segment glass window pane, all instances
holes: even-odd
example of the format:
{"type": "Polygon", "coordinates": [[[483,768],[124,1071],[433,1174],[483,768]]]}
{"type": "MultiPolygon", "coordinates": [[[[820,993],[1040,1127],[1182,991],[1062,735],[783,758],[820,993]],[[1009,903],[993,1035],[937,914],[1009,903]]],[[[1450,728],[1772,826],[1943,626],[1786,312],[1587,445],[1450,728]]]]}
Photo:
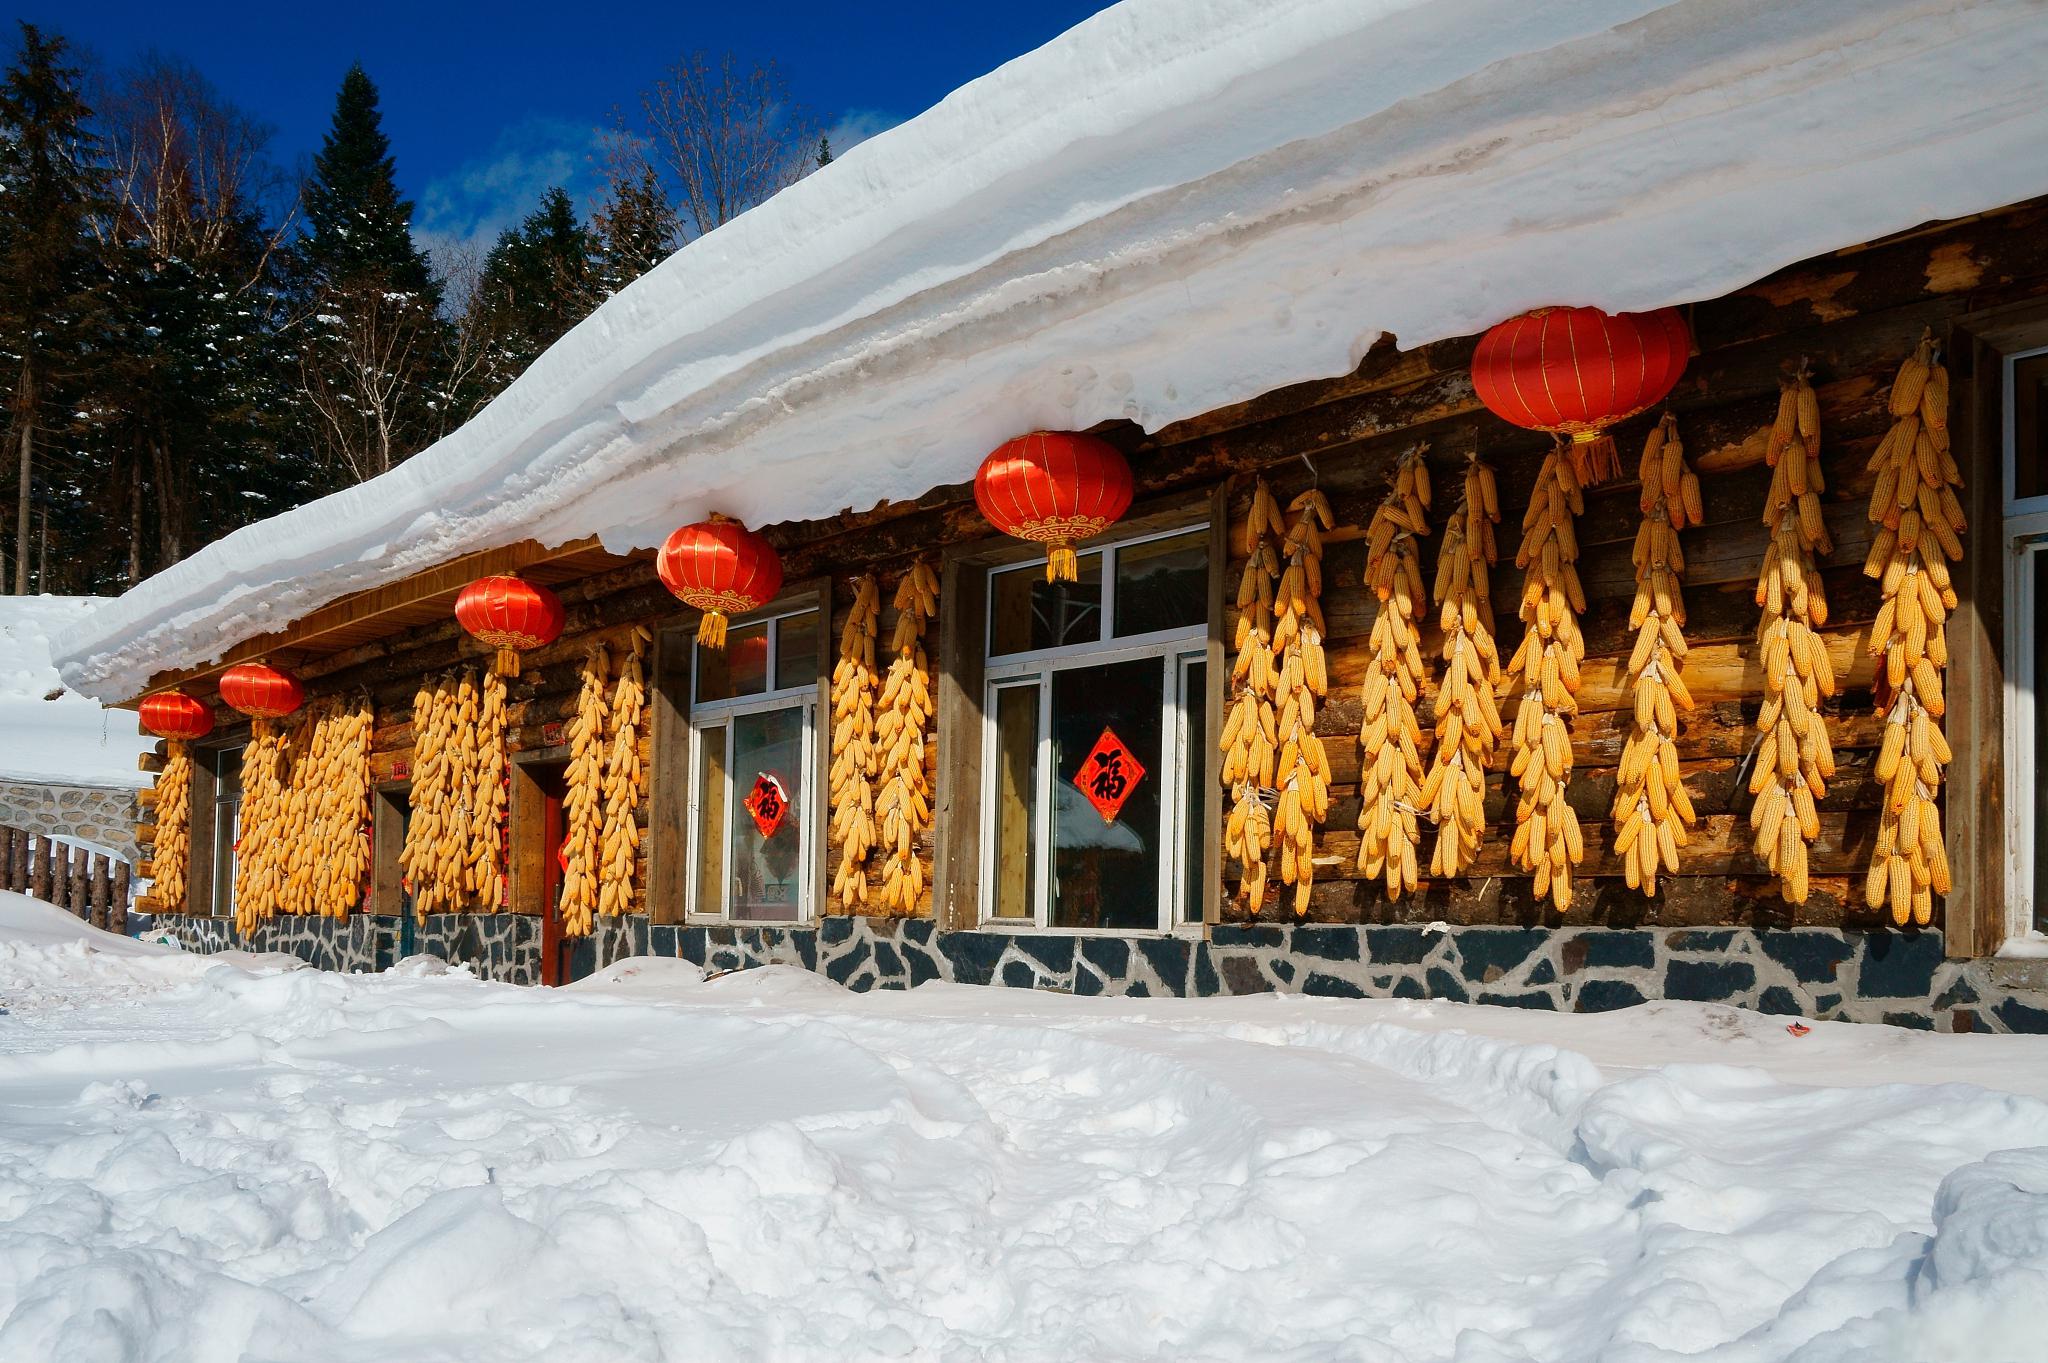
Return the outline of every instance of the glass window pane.
{"type": "Polygon", "coordinates": [[[996,694],[996,763],[994,797],[995,854],[993,912],[997,918],[1030,919],[1035,913],[1036,838],[1035,823],[1040,688],[1036,684],[999,689],[996,694]]]}
{"type": "Polygon", "coordinates": [[[238,747],[216,753],[216,800],[230,800],[238,798],[241,792],[242,770],[244,749],[238,747]]]}
{"type": "Polygon", "coordinates": [[[1166,765],[1161,739],[1161,714],[1167,663],[1157,657],[1061,671],[1053,675],[1053,924],[1060,927],[1142,929],[1159,926],[1162,813],[1160,794],[1166,765]],[[1107,731],[1123,772],[1137,771],[1136,778],[1096,792],[1124,799],[1113,820],[1107,819],[1074,782],[1107,731]]]}
{"type": "Polygon", "coordinates": [[[767,621],[748,625],[730,627],[724,651],[696,646],[696,702],[705,703],[763,694],[767,691],[767,621]]]}
{"type": "Polygon", "coordinates": [[[730,798],[735,802],[731,824],[731,917],[744,920],[790,920],[800,917],[805,869],[802,853],[802,831],[806,785],[803,759],[805,707],[793,707],[734,717],[731,723],[733,752],[730,798]],[[758,789],[771,793],[786,806],[768,833],[744,803],[758,789]]]}
{"type": "Polygon", "coordinates": [[[2026,498],[2048,494],[2048,353],[2015,361],[2013,370],[2014,444],[2014,498],[2026,498]]]}
{"type": "Polygon", "coordinates": [[[1209,532],[1205,529],[1119,548],[1116,552],[1114,608],[1114,636],[1125,637],[1205,624],[1207,616],[1209,532]]]}
{"type": "Polygon", "coordinates": [[[1042,561],[992,574],[990,657],[1099,641],[1102,636],[1101,608],[1104,558],[1100,551],[1080,555],[1077,582],[1047,583],[1042,561]]]}
{"type": "Polygon", "coordinates": [[[727,730],[723,726],[697,730],[699,756],[696,801],[698,819],[694,842],[698,864],[694,911],[701,914],[719,914],[723,912],[724,833],[727,785],[726,764],[727,730]]]}
{"type": "Polygon", "coordinates": [[[2048,770],[2048,723],[2038,699],[2044,680],[2048,678],[2048,630],[2042,629],[2044,608],[2048,608],[2048,551],[2038,549],[2031,553],[2032,588],[2031,619],[2026,622],[2033,659],[2034,695],[2028,699],[2034,706],[2034,776],[2028,780],[2034,799],[2033,897],[2034,929],[2048,933],[2048,856],[2043,853],[2048,846],[2048,780],[2039,779],[2039,774],[2048,770]]]}
{"type": "Polygon", "coordinates": [[[783,618],[775,622],[778,633],[775,689],[780,690],[801,687],[816,687],[819,679],[819,612],[811,611],[783,618]]]}
{"type": "MultiPolygon", "coordinates": [[[[236,845],[240,836],[239,817],[240,803],[239,798],[215,802],[214,811],[212,913],[218,916],[230,916],[234,913],[235,897],[236,845]]],[[[240,752],[234,754],[238,772],[240,752]]]]}
{"type": "Polygon", "coordinates": [[[1186,796],[1182,813],[1183,867],[1183,920],[1190,923],[1203,921],[1205,879],[1207,872],[1206,808],[1212,796],[1205,758],[1207,751],[1207,695],[1206,660],[1188,663],[1183,670],[1183,706],[1188,770],[1185,779],[1186,796]]]}

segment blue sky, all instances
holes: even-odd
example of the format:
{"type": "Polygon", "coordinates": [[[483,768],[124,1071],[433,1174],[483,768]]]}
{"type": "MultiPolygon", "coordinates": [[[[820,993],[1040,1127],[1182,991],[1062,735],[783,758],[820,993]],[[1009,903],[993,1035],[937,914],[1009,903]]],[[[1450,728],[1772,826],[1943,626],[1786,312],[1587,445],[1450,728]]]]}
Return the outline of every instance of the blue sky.
{"type": "Polygon", "coordinates": [[[683,53],[697,48],[779,63],[795,96],[846,144],[922,111],[959,85],[1043,43],[1105,5],[1102,0],[1015,0],[1007,4],[888,0],[881,3],[673,4],[630,6],[560,0],[553,4],[384,2],[232,4],[120,0],[17,0],[12,14],[63,34],[110,68],[153,48],[191,60],[234,102],[274,126],[273,159],[295,169],[318,147],[341,75],[359,59],[379,86],[401,183],[420,208],[415,226],[430,240],[489,237],[530,208],[546,186],[564,182],[582,199],[595,185],[591,133],[683,53]]]}

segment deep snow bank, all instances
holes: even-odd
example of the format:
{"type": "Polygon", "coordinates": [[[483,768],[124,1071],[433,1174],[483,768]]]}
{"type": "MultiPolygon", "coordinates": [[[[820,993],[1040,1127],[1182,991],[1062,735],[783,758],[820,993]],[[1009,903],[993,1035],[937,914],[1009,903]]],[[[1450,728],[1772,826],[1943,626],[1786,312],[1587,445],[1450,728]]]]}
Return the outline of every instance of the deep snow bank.
{"type": "MultiPolygon", "coordinates": [[[[84,975],[63,1008],[25,1007],[0,1026],[0,1357],[81,1360],[405,1360],[1294,1359],[2019,1359],[2048,1357],[2034,1314],[2048,1261],[2048,1103],[1942,1079],[1969,1040],[1824,1024],[1797,1038],[1780,1021],[1690,1004],[1573,1020],[1466,1006],[1271,997],[1196,1001],[1077,999],[939,985],[897,995],[850,995],[801,972],[754,971],[707,980],[672,963],[629,963],[574,991],[519,990],[447,974],[267,974],[219,964],[175,982],[133,959],[131,981],[84,975]],[[1835,1083],[1785,1083],[1773,1069],[1804,1066],[1823,1047],[1835,1083]]],[[[1996,1049],[2017,1078],[2048,1083],[2048,1042],[2015,1036],[1996,1049]]],[[[0,955],[0,994],[21,969],[27,947],[0,955]]]]}
{"type": "Polygon", "coordinates": [[[108,709],[88,697],[66,690],[52,700],[44,698],[63,685],[51,658],[50,638],[105,603],[104,598],[44,596],[0,596],[0,781],[137,788],[148,781],[137,769],[136,757],[155,740],[142,737],[133,713],[108,709]]]}
{"type": "Polygon", "coordinates": [[[813,518],[966,480],[986,450],[1020,431],[1128,418],[1148,429],[1299,381],[1348,372],[1382,331],[1408,346],[1473,331],[1529,306],[1569,301],[1630,310],[1717,296],[1787,263],[1933,219],[1983,210],[2048,192],[2038,79],[2048,64],[2048,27],[2035,0],[1342,0],[1128,0],[976,82],[682,251],[583,321],[470,424],[383,478],[228,536],[102,609],[59,641],[64,676],[89,695],[128,697],[156,670],[198,663],[338,597],[489,546],[599,534],[613,551],[652,546],[677,524],[718,509],[757,524],[813,518]]]}

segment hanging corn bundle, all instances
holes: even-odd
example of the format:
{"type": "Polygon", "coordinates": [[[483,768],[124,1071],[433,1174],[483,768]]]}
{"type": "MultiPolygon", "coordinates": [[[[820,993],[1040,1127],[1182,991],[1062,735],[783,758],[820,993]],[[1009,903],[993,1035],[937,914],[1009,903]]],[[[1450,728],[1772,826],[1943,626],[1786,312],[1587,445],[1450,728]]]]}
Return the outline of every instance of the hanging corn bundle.
{"type": "Polygon", "coordinates": [[[1534,874],[1534,893],[1539,899],[1547,895],[1560,913],[1569,910],[1572,899],[1571,869],[1583,859],[1583,840],[1577,817],[1565,799],[1573,765],[1571,728],[1585,647],[1577,618],[1587,605],[1575,566],[1578,553],[1573,518],[1584,511],[1583,492],[1562,446],[1545,456],[1523,524],[1524,537],[1515,562],[1526,571],[1519,614],[1525,625],[1524,637],[1506,668],[1510,685],[1520,685],[1521,697],[1513,725],[1510,774],[1519,780],[1517,824],[1511,848],[1512,862],[1534,874]]]}
{"type": "Polygon", "coordinates": [[[457,705],[454,679],[443,674],[420,687],[414,698],[411,808],[401,860],[411,891],[415,915],[422,920],[430,913],[454,911],[460,907],[465,885],[460,852],[468,831],[457,803],[460,775],[454,742],[457,705]]]}
{"type": "Polygon", "coordinates": [[[1280,569],[1276,540],[1286,535],[1286,525],[1267,485],[1261,479],[1255,485],[1246,532],[1246,562],[1237,597],[1236,657],[1231,679],[1234,696],[1221,733],[1222,781],[1232,794],[1225,829],[1224,852],[1239,863],[1243,895],[1249,911],[1256,916],[1263,904],[1268,880],[1267,851],[1272,838],[1272,807],[1267,798],[1275,778],[1278,751],[1275,700],[1279,678],[1274,655],[1275,585],[1280,569]]]}
{"type": "Polygon", "coordinates": [[[1474,861],[1483,838],[1486,777],[1503,729],[1496,699],[1501,674],[1490,601],[1489,567],[1498,559],[1493,526],[1499,520],[1498,497],[1492,470],[1474,459],[1466,467],[1460,504],[1446,524],[1436,572],[1435,595],[1440,604],[1444,674],[1436,696],[1436,743],[1431,766],[1416,799],[1440,830],[1431,861],[1432,877],[1461,876],[1474,861]]]}
{"type": "Polygon", "coordinates": [[[644,654],[653,636],[644,627],[634,626],[613,692],[608,715],[611,733],[604,775],[604,810],[600,844],[598,913],[613,917],[630,911],[633,901],[632,882],[641,840],[638,817],[645,782],[640,750],[640,730],[645,708],[644,654]]]}
{"type": "Polygon", "coordinates": [[[284,827],[289,774],[290,735],[275,720],[259,718],[252,721],[250,741],[244,750],[241,772],[240,830],[235,846],[235,915],[237,930],[248,936],[259,922],[274,916],[286,894],[287,855],[293,843],[284,827]]]}
{"type": "Polygon", "coordinates": [[[843,628],[831,682],[833,729],[828,785],[833,838],[840,844],[840,860],[832,895],[842,908],[851,913],[866,903],[868,889],[865,862],[876,840],[874,780],[878,769],[875,742],[875,645],[880,607],[880,585],[872,573],[857,580],[853,605],[843,628]]]}
{"type": "Polygon", "coordinates": [[[1273,823],[1281,880],[1295,887],[1294,908],[1297,917],[1306,914],[1314,877],[1313,846],[1315,829],[1327,819],[1331,771],[1326,749],[1314,730],[1318,704],[1329,692],[1320,597],[1322,589],[1322,533],[1335,525],[1330,505],[1322,492],[1312,489],[1295,496],[1288,508],[1296,517],[1280,548],[1284,563],[1276,592],[1273,646],[1277,652],[1276,735],[1280,753],[1275,772],[1277,799],[1273,823]]]}
{"type": "Polygon", "coordinates": [[[507,676],[492,667],[464,675],[465,684],[473,683],[476,696],[476,714],[471,746],[463,753],[469,769],[463,783],[469,793],[463,882],[466,895],[477,908],[492,912],[503,906],[503,873],[509,798],[509,761],[506,744],[508,721],[506,688],[507,676]]]}
{"type": "Polygon", "coordinates": [[[1779,879],[1782,895],[1791,903],[1807,898],[1809,845],[1820,833],[1817,803],[1836,767],[1820,707],[1836,688],[1827,648],[1816,632],[1828,617],[1824,586],[1812,554],[1832,551],[1818,502],[1825,485],[1819,461],[1820,433],[1818,400],[1803,367],[1784,387],[1765,457],[1773,473],[1762,522],[1772,531],[1755,597],[1763,613],[1758,635],[1765,696],[1758,718],[1759,740],[1749,790],[1756,797],[1751,814],[1755,850],[1779,879]]]}
{"type": "Polygon", "coordinates": [[[153,894],[167,914],[181,912],[185,909],[191,845],[190,812],[192,764],[188,742],[175,739],[168,741],[165,765],[155,784],[157,837],[153,848],[152,867],[153,894]]]}
{"type": "Polygon", "coordinates": [[[354,702],[332,699],[312,705],[290,744],[289,781],[283,795],[285,813],[280,838],[284,867],[281,912],[344,917],[360,904],[370,862],[365,830],[369,814],[369,747],[372,713],[366,698],[354,702]]]}
{"type": "Polygon", "coordinates": [[[573,936],[589,935],[598,905],[607,722],[606,693],[610,660],[603,642],[591,644],[583,664],[577,710],[570,727],[570,761],[565,778],[563,872],[560,910],[566,934],[573,936]]]}
{"type": "Polygon", "coordinates": [[[915,914],[922,901],[927,877],[915,843],[930,825],[930,793],[927,781],[925,727],[933,712],[929,667],[921,639],[937,609],[937,578],[927,563],[919,562],[903,577],[893,601],[897,614],[893,643],[896,654],[883,685],[877,731],[878,767],[886,775],[875,801],[883,859],[883,902],[890,912],[903,915],[915,914]]]}
{"type": "Polygon", "coordinates": [[[1896,925],[1931,923],[1934,894],[1948,895],[1952,881],[1937,805],[1945,768],[1953,756],[1939,723],[1946,710],[1942,675],[1947,665],[1946,617],[1958,604],[1947,564],[1961,556],[1965,517],[1957,492],[1963,480],[1949,449],[1947,370],[1935,361],[1932,337],[1925,337],[1901,367],[1889,398],[1893,424],[1869,462],[1876,476],[1868,514],[1878,528],[1864,571],[1882,582],[1883,600],[1869,638],[1869,653],[1883,660],[1876,692],[1886,728],[1875,770],[1887,792],[1865,890],[1869,906],[1887,905],[1896,925]]]}
{"type": "Polygon", "coordinates": [[[1370,656],[1363,691],[1360,839],[1357,867],[1368,880],[1383,880],[1390,898],[1398,899],[1418,884],[1419,814],[1423,805],[1421,731],[1416,711],[1426,685],[1417,620],[1427,605],[1420,568],[1419,538],[1429,533],[1427,514],[1432,492],[1420,448],[1402,456],[1392,488],[1368,522],[1365,582],[1380,603],[1368,641],[1370,656]]]}
{"type": "Polygon", "coordinates": [[[1674,416],[1667,413],[1647,438],[1639,469],[1641,523],[1633,550],[1637,586],[1629,623],[1639,631],[1626,671],[1632,680],[1633,728],[1623,747],[1612,814],[1617,828],[1615,851],[1623,860],[1627,885],[1654,896],[1659,866],[1669,875],[1678,871],[1678,849],[1687,844],[1696,815],[1681,780],[1676,741],[1678,712],[1691,712],[1694,704],[1681,676],[1687,649],[1682,633],[1686,615],[1681,591],[1684,563],[1678,532],[1701,523],[1703,507],[1698,480],[1686,463],[1674,416]]]}

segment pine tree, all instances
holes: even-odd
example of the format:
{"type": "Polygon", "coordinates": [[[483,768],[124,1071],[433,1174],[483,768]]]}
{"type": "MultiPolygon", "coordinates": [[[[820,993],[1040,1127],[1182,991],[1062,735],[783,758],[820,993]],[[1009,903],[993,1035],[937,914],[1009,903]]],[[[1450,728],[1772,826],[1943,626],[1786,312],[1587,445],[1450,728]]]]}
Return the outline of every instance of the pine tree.
{"type": "Polygon", "coordinates": [[[821,134],[815,158],[817,167],[822,168],[828,165],[835,159],[827,136],[821,134]]]}
{"type": "Polygon", "coordinates": [[[545,192],[540,207],[517,227],[503,231],[485,261],[470,307],[478,313],[478,329],[492,347],[482,381],[494,396],[600,301],[595,240],[577,219],[572,201],[560,186],[545,192]]]}
{"type": "Polygon", "coordinates": [[[333,485],[365,480],[387,471],[446,431],[461,415],[450,375],[452,330],[440,316],[441,289],[427,256],[410,238],[412,206],[397,190],[395,166],[381,123],[375,87],[359,65],[349,69],[338,95],[334,119],[301,197],[307,226],[292,261],[298,328],[303,337],[298,388],[304,438],[333,485]]]}
{"type": "Polygon", "coordinates": [[[69,428],[67,390],[76,384],[79,360],[97,308],[86,225],[105,195],[77,68],[67,64],[66,42],[23,22],[19,54],[0,85],[0,346],[4,354],[9,416],[8,445],[17,469],[13,591],[25,594],[37,539],[32,524],[38,445],[64,440],[69,428]]]}
{"type": "Polygon", "coordinates": [[[653,168],[642,161],[634,172],[616,176],[609,197],[593,216],[592,230],[596,240],[595,284],[605,298],[615,294],[675,252],[680,234],[680,222],[653,168]]]}

